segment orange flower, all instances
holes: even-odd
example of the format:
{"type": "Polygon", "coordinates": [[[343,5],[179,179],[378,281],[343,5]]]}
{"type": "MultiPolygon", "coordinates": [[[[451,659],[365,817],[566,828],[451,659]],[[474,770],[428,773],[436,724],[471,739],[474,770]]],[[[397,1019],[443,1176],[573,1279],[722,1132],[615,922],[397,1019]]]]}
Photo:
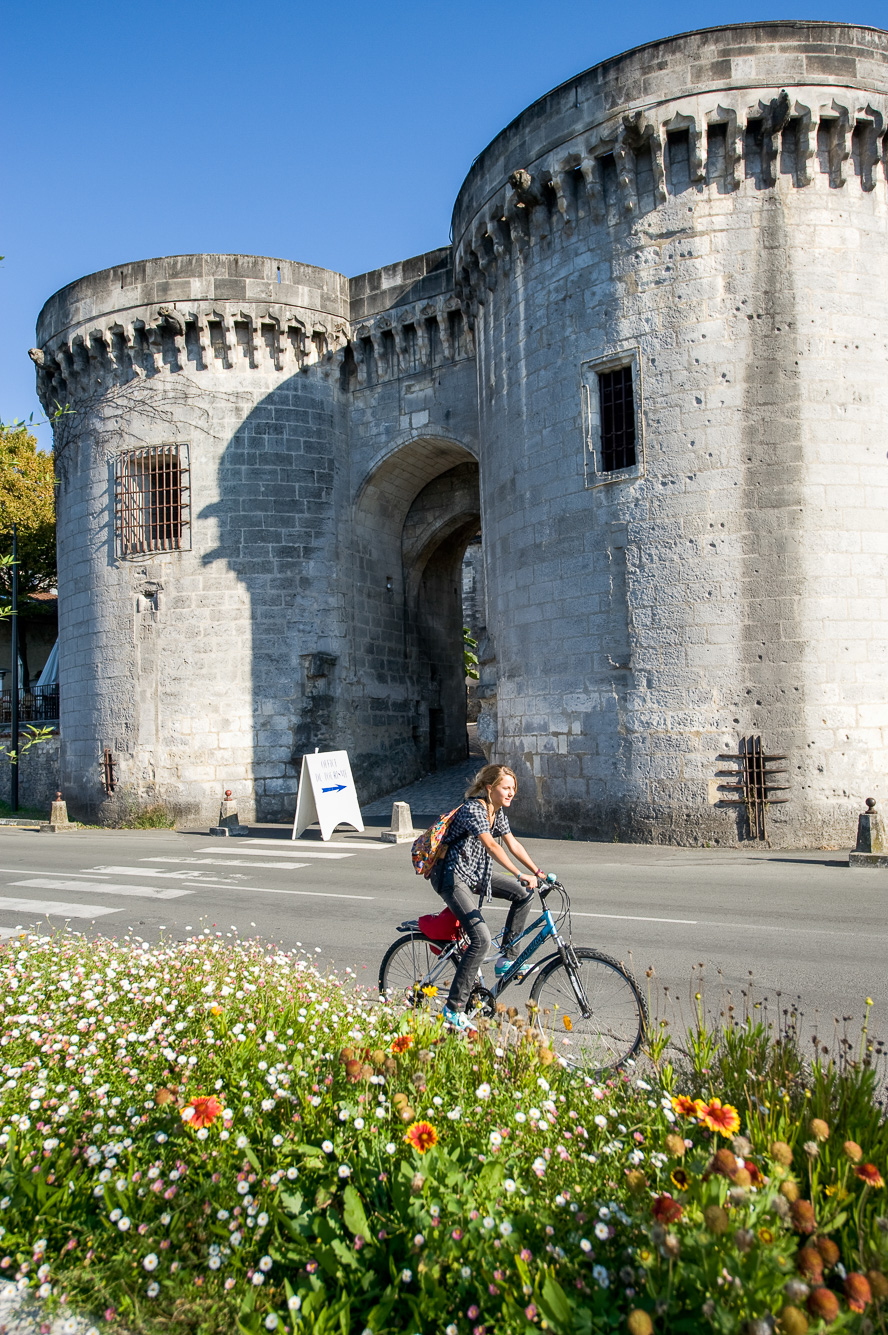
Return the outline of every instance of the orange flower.
{"type": "Polygon", "coordinates": [[[856,1175],[869,1186],[876,1188],[880,1188],[884,1187],[884,1180],[882,1176],[875,1165],[870,1163],[865,1163],[857,1166],[853,1169],[856,1175]]]}
{"type": "Polygon", "coordinates": [[[410,1048],[413,1043],[413,1034],[402,1034],[395,1038],[391,1045],[391,1051],[396,1054],[401,1054],[410,1048]]]}
{"type": "Polygon", "coordinates": [[[725,1136],[735,1135],[740,1129],[740,1118],[737,1109],[730,1105],[723,1105],[720,1099],[712,1098],[708,1104],[700,1106],[698,1113],[699,1120],[711,1130],[725,1136]]]}
{"type": "Polygon", "coordinates": [[[409,1144],[421,1154],[426,1153],[438,1143],[438,1136],[434,1127],[428,1121],[418,1121],[411,1124],[404,1136],[404,1141],[409,1144]]]}
{"type": "Polygon", "coordinates": [[[673,1109],[678,1115],[689,1118],[698,1116],[698,1109],[702,1106],[698,1100],[694,1100],[686,1096],[676,1096],[671,1099],[673,1109]]]}
{"type": "Polygon", "coordinates": [[[844,1292],[852,1310],[856,1312],[863,1312],[865,1308],[872,1300],[872,1294],[870,1284],[865,1276],[857,1272],[852,1272],[847,1275],[844,1282],[844,1292]]]}
{"type": "Polygon", "coordinates": [[[222,1106],[214,1095],[194,1097],[184,1110],[191,1109],[191,1117],[187,1119],[190,1125],[198,1129],[210,1126],[218,1115],[222,1112],[222,1106]]]}

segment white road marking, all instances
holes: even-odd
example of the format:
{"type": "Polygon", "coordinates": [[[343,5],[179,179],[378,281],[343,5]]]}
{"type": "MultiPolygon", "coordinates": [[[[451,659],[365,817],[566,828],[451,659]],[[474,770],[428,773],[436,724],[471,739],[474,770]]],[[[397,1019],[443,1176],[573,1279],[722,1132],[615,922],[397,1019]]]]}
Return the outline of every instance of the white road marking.
{"type": "MultiPolygon", "coordinates": [[[[298,840],[296,841],[255,837],[244,841],[251,845],[270,845],[277,848],[282,852],[289,850],[303,852],[316,846],[318,850],[337,849],[372,851],[384,851],[395,846],[384,842],[373,843],[367,842],[298,840]]],[[[232,852],[246,851],[227,843],[225,847],[230,848],[232,852]]]]}
{"type": "Polygon", "coordinates": [[[19,934],[19,929],[13,928],[0,928],[0,940],[4,940],[19,934]]]}
{"type": "Polygon", "coordinates": [[[141,867],[134,867],[115,865],[100,865],[87,869],[91,873],[97,873],[113,875],[131,875],[145,877],[154,877],[181,881],[186,880],[192,881],[202,876],[201,872],[173,871],[163,871],[141,867]]]}
{"type": "Polygon", "coordinates": [[[257,887],[246,887],[238,885],[221,887],[241,891],[246,890],[257,893],[265,893],[285,895],[293,895],[367,901],[375,899],[376,896],[333,893],[335,892],[315,892],[300,890],[286,890],[257,887]]]}
{"type": "Polygon", "coordinates": [[[15,912],[20,915],[30,913],[40,916],[49,915],[65,917],[86,918],[90,919],[123,911],[121,907],[98,906],[86,904],[73,904],[62,902],[0,897],[0,911],[15,912]]]}
{"type": "Polygon", "coordinates": [[[584,917],[661,923],[669,923],[681,925],[698,925],[698,920],[684,920],[667,918],[587,912],[571,910],[571,917],[584,917]]]}
{"type": "MultiPolygon", "coordinates": [[[[264,862],[260,865],[239,859],[185,858],[152,858],[145,861],[157,861],[183,863],[198,863],[203,865],[231,867],[249,867],[254,870],[303,868],[311,864],[296,861],[278,862],[274,861],[264,862]]],[[[153,873],[145,872],[146,876],[153,873]]]]}
{"type": "Polygon", "coordinates": [[[108,894],[118,894],[122,896],[166,900],[177,898],[192,894],[192,890],[147,886],[117,885],[106,882],[82,882],[50,878],[36,878],[13,882],[17,886],[34,888],[108,894]]]}
{"type": "MultiPolygon", "coordinates": [[[[337,852],[319,851],[297,847],[272,849],[248,849],[240,847],[226,847],[217,851],[228,853],[233,857],[246,855],[252,857],[261,857],[265,858],[277,856],[298,857],[306,857],[319,860],[328,859],[344,859],[353,855],[349,853],[337,852]]],[[[207,859],[194,858],[152,857],[141,861],[195,862],[207,859]]]]}

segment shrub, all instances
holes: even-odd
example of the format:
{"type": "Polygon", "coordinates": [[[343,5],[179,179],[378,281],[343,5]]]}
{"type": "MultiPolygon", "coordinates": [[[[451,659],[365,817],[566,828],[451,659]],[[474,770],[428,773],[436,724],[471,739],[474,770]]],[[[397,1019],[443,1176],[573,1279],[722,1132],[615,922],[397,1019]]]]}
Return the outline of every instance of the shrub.
{"type": "Polygon", "coordinates": [[[315,969],[307,956],[205,932],[177,946],[84,939],[71,935],[10,941],[0,955],[4,981],[0,1155],[0,1274],[96,1315],[100,1324],[159,1335],[161,1331],[444,1332],[455,1335],[522,1335],[544,1327],[557,1332],[750,1331],[816,1327],[836,1313],[834,1329],[863,1329],[888,1289],[879,1151],[855,1123],[837,1128],[835,1108],[816,1110],[830,1129],[816,1157],[804,1151],[809,1127],[768,1117],[765,1132],[719,1088],[670,1091],[668,1075],[645,1079],[634,1070],[606,1081],[573,1071],[520,1015],[502,1012],[470,1042],[451,1034],[427,1011],[404,1012],[315,969]],[[779,1187],[790,1180],[799,1187],[795,1215],[779,1187]],[[841,1145],[854,1135],[864,1152],[856,1166],[841,1145]],[[775,1140],[790,1146],[790,1162],[773,1152],[775,1140]]]}

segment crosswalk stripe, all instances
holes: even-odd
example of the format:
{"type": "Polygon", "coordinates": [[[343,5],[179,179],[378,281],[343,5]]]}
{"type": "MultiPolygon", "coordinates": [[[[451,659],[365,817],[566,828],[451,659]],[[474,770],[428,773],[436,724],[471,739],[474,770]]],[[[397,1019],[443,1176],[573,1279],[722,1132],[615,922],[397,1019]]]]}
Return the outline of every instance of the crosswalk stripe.
{"type": "Polygon", "coordinates": [[[177,898],[192,894],[191,890],[150,886],[117,885],[106,882],[84,882],[43,877],[17,881],[12,884],[20,887],[108,894],[116,894],[121,896],[167,900],[177,898]]]}
{"type": "Polygon", "coordinates": [[[47,915],[90,919],[122,911],[122,906],[116,907],[100,906],[85,904],[75,904],[53,901],[0,897],[0,911],[42,916],[47,915]]]}
{"type": "Polygon", "coordinates": [[[201,877],[202,873],[195,871],[164,871],[142,867],[134,867],[119,865],[100,865],[87,869],[93,873],[161,878],[168,880],[191,881],[201,877]]]}
{"type": "MultiPolygon", "coordinates": [[[[306,849],[296,846],[273,849],[269,848],[255,849],[245,848],[236,844],[214,849],[214,853],[223,853],[233,857],[245,856],[266,858],[278,856],[291,857],[305,857],[315,860],[323,860],[344,859],[354,855],[352,853],[338,852],[330,852],[323,850],[306,849]]],[[[195,859],[182,859],[154,857],[142,861],[183,861],[195,859]]]]}
{"type": "Polygon", "coordinates": [[[301,854],[315,847],[320,851],[331,849],[339,849],[369,851],[384,851],[395,846],[384,842],[374,843],[367,842],[296,840],[249,837],[233,843],[228,841],[217,846],[217,851],[229,851],[236,853],[249,851],[242,846],[248,842],[251,848],[255,845],[272,846],[282,853],[292,851],[301,854]]]}
{"type": "Polygon", "coordinates": [[[254,871],[270,869],[288,869],[307,867],[309,863],[292,861],[280,862],[274,861],[264,862],[260,865],[239,859],[187,858],[179,858],[159,857],[142,860],[178,863],[184,863],[230,867],[249,867],[254,871]]]}

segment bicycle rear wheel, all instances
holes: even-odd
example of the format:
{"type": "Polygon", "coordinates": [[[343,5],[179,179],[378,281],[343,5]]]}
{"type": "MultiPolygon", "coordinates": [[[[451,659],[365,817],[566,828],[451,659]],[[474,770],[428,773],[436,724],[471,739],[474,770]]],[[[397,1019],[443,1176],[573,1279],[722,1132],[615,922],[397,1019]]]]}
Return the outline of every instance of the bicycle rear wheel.
{"type": "Polygon", "coordinates": [[[402,999],[409,1005],[423,1004],[431,1001],[433,1005],[442,1005],[446,1000],[456,969],[456,961],[449,942],[441,943],[441,954],[435,954],[428,940],[420,931],[404,935],[387,950],[380,967],[379,984],[380,993],[402,999]],[[431,997],[421,991],[424,986],[438,989],[431,997]]]}
{"type": "Polygon", "coordinates": [[[617,1070],[635,1055],[641,1044],[647,1024],[647,1009],[634,978],[619,962],[601,953],[587,948],[573,948],[578,964],[578,979],[588,1002],[590,1015],[583,1017],[568,970],[560,956],[544,968],[531,989],[531,1002],[537,1007],[535,1022],[546,1038],[551,1039],[555,1051],[572,1065],[600,1073],[617,1070]]]}

